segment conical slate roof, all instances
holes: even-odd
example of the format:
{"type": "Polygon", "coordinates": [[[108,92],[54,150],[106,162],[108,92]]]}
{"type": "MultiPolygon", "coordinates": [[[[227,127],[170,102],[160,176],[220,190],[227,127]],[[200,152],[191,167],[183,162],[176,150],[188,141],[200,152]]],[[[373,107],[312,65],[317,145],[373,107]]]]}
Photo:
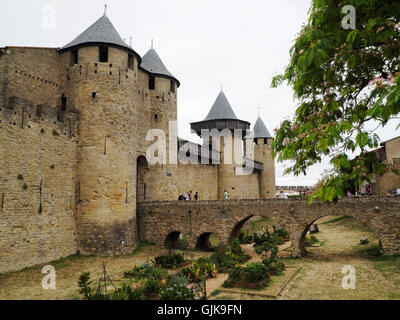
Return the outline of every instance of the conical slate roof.
{"type": "Polygon", "coordinates": [[[95,22],[76,38],[71,42],[61,48],[60,50],[65,50],[77,46],[84,44],[95,43],[102,43],[115,45],[126,48],[132,51],[134,50],[124,42],[118,33],[108,17],[105,14],[95,22]]]}
{"type": "Polygon", "coordinates": [[[218,96],[213,105],[207,116],[203,121],[222,119],[234,119],[236,120],[237,118],[230,104],[222,90],[221,91],[218,96]]]}
{"type": "Polygon", "coordinates": [[[272,137],[263,121],[259,115],[258,117],[252,132],[253,138],[272,138],[272,137]]]}
{"type": "Polygon", "coordinates": [[[157,53],[152,47],[142,58],[141,68],[149,72],[157,75],[166,76],[172,78],[178,82],[179,85],[179,82],[169,71],[166,67],[157,53]]]}

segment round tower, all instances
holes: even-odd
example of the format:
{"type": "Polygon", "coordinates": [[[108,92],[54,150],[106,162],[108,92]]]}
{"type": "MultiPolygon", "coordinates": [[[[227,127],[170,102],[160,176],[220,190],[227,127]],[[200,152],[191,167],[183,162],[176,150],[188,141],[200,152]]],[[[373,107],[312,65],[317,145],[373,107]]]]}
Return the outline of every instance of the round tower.
{"type": "Polygon", "coordinates": [[[211,135],[208,140],[208,146],[210,150],[213,146],[212,139],[218,139],[216,146],[220,152],[220,163],[218,166],[218,199],[223,200],[225,189],[229,193],[231,199],[237,199],[241,196],[234,187],[236,184],[235,177],[237,168],[242,168],[242,140],[251,124],[237,118],[230,104],[223,91],[221,90],[206,118],[202,121],[191,124],[191,129],[195,131],[200,137],[205,138],[202,133],[202,130],[216,131],[217,135],[211,135]],[[235,136],[235,130],[241,131],[241,136],[235,136]],[[235,162],[235,152],[239,158],[235,162]]]}
{"type": "Polygon", "coordinates": [[[251,138],[254,139],[254,160],[263,163],[263,169],[260,174],[260,198],[265,199],[270,198],[274,198],[276,189],[275,184],[275,163],[271,153],[271,147],[273,139],[272,135],[269,132],[264,122],[259,116],[254,126],[252,136],[251,138]]]}
{"type": "MultiPolygon", "coordinates": [[[[165,133],[166,143],[166,154],[164,164],[157,164],[150,166],[147,175],[147,182],[150,188],[146,188],[146,200],[175,200],[178,198],[177,177],[177,147],[178,143],[177,138],[177,91],[180,83],[166,67],[154,48],[152,40],[151,48],[143,57],[140,67],[147,75],[144,85],[149,98],[149,111],[150,125],[148,129],[160,129],[165,133]],[[175,130],[172,134],[170,134],[170,130],[175,130]]],[[[142,151],[145,156],[148,143],[142,151]]],[[[144,132],[143,141],[145,141],[147,132],[144,132]]]]}
{"type": "Polygon", "coordinates": [[[60,89],[65,107],[75,109],[80,113],[77,172],[76,179],[76,216],[80,251],[84,254],[124,253],[132,251],[137,244],[136,207],[136,160],[138,145],[138,137],[137,112],[140,101],[140,95],[137,91],[139,67],[142,58],[129,46],[121,38],[105,13],[104,15],[70,43],[59,49],[60,57],[59,61],[60,89]]]}

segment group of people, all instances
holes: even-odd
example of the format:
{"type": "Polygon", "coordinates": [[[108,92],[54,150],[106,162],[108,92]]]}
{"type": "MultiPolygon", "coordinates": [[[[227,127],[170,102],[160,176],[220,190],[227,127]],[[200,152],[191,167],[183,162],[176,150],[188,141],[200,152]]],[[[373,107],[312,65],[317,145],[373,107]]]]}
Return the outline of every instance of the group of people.
{"type": "MultiPolygon", "coordinates": [[[[192,191],[189,191],[189,192],[183,195],[184,194],[179,195],[178,200],[181,201],[189,201],[193,200],[198,201],[199,199],[199,195],[197,191],[194,195],[193,195],[192,191]]],[[[227,190],[224,190],[224,198],[225,200],[229,200],[230,196],[227,190]]]]}
{"type": "Polygon", "coordinates": [[[369,185],[365,188],[365,192],[364,193],[360,193],[358,189],[356,191],[354,196],[349,189],[348,191],[347,189],[346,196],[349,197],[357,196],[362,196],[366,195],[369,196],[373,195],[373,191],[371,186],[369,185]]]}
{"type": "Polygon", "coordinates": [[[282,190],[280,190],[279,194],[276,195],[277,198],[282,198],[287,199],[288,197],[286,193],[282,190]]]}
{"type": "Polygon", "coordinates": [[[193,196],[192,191],[189,191],[189,192],[183,195],[179,195],[179,196],[178,200],[181,201],[188,201],[195,200],[195,201],[199,200],[199,195],[197,191],[193,196]]]}
{"type": "Polygon", "coordinates": [[[390,194],[395,195],[400,195],[400,188],[396,189],[398,190],[395,189],[391,190],[390,194]]]}

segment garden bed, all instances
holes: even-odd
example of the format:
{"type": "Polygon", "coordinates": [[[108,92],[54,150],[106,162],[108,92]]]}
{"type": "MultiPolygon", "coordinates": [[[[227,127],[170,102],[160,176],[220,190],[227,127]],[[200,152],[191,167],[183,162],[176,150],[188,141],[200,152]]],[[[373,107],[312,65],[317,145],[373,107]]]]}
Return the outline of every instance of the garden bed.
{"type": "Polygon", "coordinates": [[[254,289],[232,288],[225,288],[221,287],[217,289],[221,292],[239,294],[243,294],[260,296],[262,297],[276,299],[285,286],[287,285],[297,272],[300,269],[296,267],[288,267],[283,271],[281,275],[275,276],[271,276],[271,280],[268,284],[268,286],[263,289],[254,289]]]}

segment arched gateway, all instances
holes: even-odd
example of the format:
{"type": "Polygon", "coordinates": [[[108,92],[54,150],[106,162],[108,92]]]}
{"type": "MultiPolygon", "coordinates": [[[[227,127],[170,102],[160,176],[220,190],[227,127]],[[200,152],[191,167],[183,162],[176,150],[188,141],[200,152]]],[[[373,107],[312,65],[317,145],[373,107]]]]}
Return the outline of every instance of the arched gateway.
{"type": "Polygon", "coordinates": [[[178,201],[168,202],[142,202],[138,204],[138,218],[142,227],[140,231],[140,239],[162,245],[171,230],[171,226],[185,234],[191,247],[195,248],[199,237],[204,234],[214,233],[221,241],[227,244],[237,235],[245,222],[253,216],[260,216],[272,219],[288,231],[292,245],[292,256],[301,256],[304,252],[304,239],[307,231],[313,222],[325,216],[334,215],[342,215],[351,217],[361,222],[374,232],[380,243],[382,255],[400,255],[400,198],[388,197],[345,198],[334,204],[325,204],[315,200],[311,205],[305,199],[276,199],[254,200],[207,201],[187,202],[178,201]]]}

